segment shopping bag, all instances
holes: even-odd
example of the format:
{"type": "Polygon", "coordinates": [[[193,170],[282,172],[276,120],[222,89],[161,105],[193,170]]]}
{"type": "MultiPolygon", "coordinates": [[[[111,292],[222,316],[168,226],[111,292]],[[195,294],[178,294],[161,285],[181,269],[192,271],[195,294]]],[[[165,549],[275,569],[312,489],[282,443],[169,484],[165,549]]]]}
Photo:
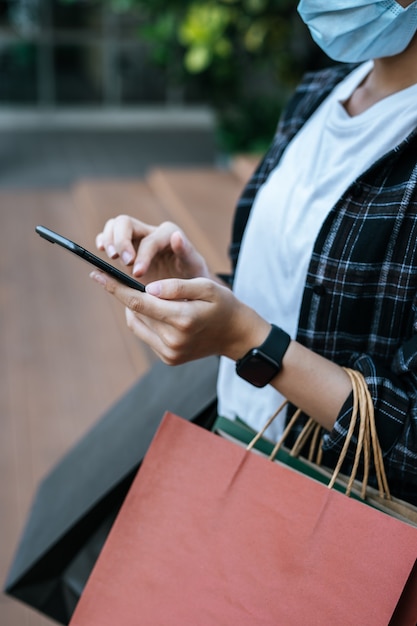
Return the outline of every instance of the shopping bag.
{"type": "Polygon", "coordinates": [[[176,367],[170,367],[158,361],[150,370],[98,420],[96,424],[59,462],[44,479],[37,490],[29,515],[5,583],[5,592],[61,623],[68,624],[78,600],[146,451],[167,408],[180,413],[185,418],[210,427],[212,410],[215,410],[218,357],[211,357],[176,367]]]}
{"type": "MultiPolygon", "coordinates": [[[[245,447],[249,447],[263,455],[269,457],[273,454],[275,446],[275,442],[265,437],[257,437],[257,432],[248,426],[245,422],[238,418],[233,420],[222,416],[217,416],[214,422],[212,430],[217,434],[237,444],[245,447]]],[[[331,474],[328,470],[300,456],[292,454],[292,450],[282,445],[274,454],[274,461],[286,464],[288,466],[309,476],[314,479],[328,485],[330,480],[331,474]]],[[[346,486],[337,481],[334,487],[340,491],[345,492],[346,486]]]]}
{"type": "MultiPolygon", "coordinates": [[[[243,447],[250,447],[255,451],[267,457],[273,455],[276,462],[284,464],[328,486],[335,472],[329,468],[311,461],[311,459],[301,456],[299,449],[289,448],[283,445],[277,450],[274,442],[264,437],[257,437],[258,433],[251,428],[242,420],[238,418],[233,420],[222,416],[217,416],[214,422],[212,430],[217,434],[243,447]]],[[[366,491],[366,496],[365,500],[361,497],[362,485],[359,481],[354,481],[350,495],[354,498],[363,500],[368,504],[400,519],[412,523],[417,526],[417,507],[398,498],[392,496],[389,500],[381,496],[378,490],[368,485],[366,491]]],[[[349,478],[339,473],[332,487],[345,494],[349,478]]]]}
{"type": "Polygon", "coordinates": [[[302,624],[342,626],[415,626],[417,615],[416,575],[417,529],[334,490],[282,464],[277,464],[167,412],[148,451],[82,595],[71,621],[71,626],[189,626],[298,626],[302,624]]]}

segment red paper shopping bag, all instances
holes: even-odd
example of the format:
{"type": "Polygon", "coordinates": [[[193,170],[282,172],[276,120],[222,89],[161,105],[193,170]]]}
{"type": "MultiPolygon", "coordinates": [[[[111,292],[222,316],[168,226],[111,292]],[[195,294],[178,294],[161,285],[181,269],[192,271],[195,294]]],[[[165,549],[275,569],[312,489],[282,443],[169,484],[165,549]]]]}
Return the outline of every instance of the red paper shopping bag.
{"type": "Polygon", "coordinates": [[[136,478],[89,580],[71,621],[71,626],[312,626],[388,626],[398,604],[396,626],[415,626],[417,619],[416,579],[411,576],[417,555],[417,529],[335,491],[293,470],[259,456],[167,412],[136,478]]]}

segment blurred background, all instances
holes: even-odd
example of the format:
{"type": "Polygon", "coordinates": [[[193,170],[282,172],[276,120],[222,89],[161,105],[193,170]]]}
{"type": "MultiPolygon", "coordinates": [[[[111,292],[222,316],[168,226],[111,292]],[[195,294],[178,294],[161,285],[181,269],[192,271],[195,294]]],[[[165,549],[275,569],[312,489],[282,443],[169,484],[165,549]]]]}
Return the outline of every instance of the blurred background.
{"type": "Polygon", "coordinates": [[[280,109],[305,69],[318,67],[323,61],[296,12],[294,0],[210,0],[199,2],[181,0],[0,0],[0,109],[3,127],[14,124],[28,125],[31,118],[48,125],[83,122],[94,112],[93,126],[119,117],[118,124],[129,125],[140,119],[139,113],[151,110],[163,114],[167,125],[169,112],[186,109],[195,115],[194,122],[208,123],[210,111],[215,117],[216,147],[220,152],[263,150],[270,140],[280,109]]]}
{"type": "MultiPolygon", "coordinates": [[[[154,224],[166,218],[178,223],[208,259],[214,271],[228,271],[227,248],[234,205],[256,162],[271,140],[280,112],[303,72],[329,63],[316,49],[298,15],[293,0],[0,0],[0,527],[0,577],[3,584],[39,482],[56,462],[149,367],[155,358],[125,328],[123,310],[88,279],[88,267],[37,237],[33,230],[40,222],[90,248],[105,220],[118,213],[130,213],[154,224]]],[[[45,626],[55,622],[0,593],[0,625],[5,626],[45,626]]]]}

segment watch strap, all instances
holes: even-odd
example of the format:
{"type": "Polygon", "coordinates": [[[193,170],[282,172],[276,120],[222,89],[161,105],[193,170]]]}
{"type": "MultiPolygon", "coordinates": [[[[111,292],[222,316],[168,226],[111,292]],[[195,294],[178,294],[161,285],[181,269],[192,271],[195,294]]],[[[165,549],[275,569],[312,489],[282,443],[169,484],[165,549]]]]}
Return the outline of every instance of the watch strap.
{"type": "Polygon", "coordinates": [[[258,351],[262,352],[275,361],[280,370],[282,366],[282,361],[290,343],[291,339],[290,335],[278,326],[271,324],[271,330],[264,342],[258,347],[258,351]]]}
{"type": "Polygon", "coordinates": [[[257,387],[263,387],[269,383],[279,372],[282,366],[282,361],[291,340],[290,336],[280,328],[272,324],[270,332],[265,340],[259,347],[253,348],[246,353],[241,359],[236,362],[236,373],[243,379],[257,387]]]}

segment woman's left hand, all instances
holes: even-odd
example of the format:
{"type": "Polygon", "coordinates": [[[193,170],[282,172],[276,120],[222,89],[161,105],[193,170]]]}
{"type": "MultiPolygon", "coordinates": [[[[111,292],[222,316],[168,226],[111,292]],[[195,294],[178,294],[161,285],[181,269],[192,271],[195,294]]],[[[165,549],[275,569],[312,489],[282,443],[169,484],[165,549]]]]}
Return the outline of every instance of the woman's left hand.
{"type": "Polygon", "coordinates": [[[253,310],[245,305],[236,298],[230,289],[208,278],[179,279],[175,278],[161,280],[148,284],[144,293],[125,287],[107,275],[94,271],[90,276],[101,284],[121,302],[125,305],[127,324],[136,336],[150,346],[162,361],[170,365],[176,365],[211,355],[225,355],[235,360],[241,357],[252,347],[261,343],[266,337],[270,329],[270,324],[264,320],[253,310]]]}

